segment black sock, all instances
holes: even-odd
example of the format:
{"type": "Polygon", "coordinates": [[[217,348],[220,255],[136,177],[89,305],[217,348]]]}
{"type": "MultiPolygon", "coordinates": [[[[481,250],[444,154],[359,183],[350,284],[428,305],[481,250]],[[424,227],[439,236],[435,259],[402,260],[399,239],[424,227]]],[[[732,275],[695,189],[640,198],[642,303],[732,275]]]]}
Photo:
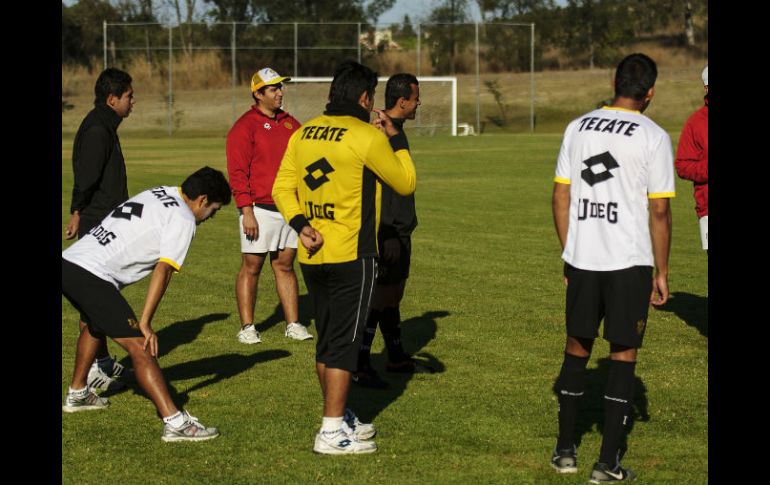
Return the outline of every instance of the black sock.
{"type": "Polygon", "coordinates": [[[380,326],[388,353],[388,360],[392,362],[402,361],[406,359],[406,355],[401,344],[400,312],[398,307],[386,307],[381,311],[380,326]]]}
{"type": "Polygon", "coordinates": [[[603,429],[603,437],[599,459],[599,462],[604,463],[613,468],[618,464],[618,453],[626,421],[630,411],[634,392],[634,373],[636,362],[628,362],[611,360],[609,375],[604,397],[605,419],[603,429]]]}
{"type": "Polygon", "coordinates": [[[575,444],[575,430],[580,400],[585,390],[585,370],[590,357],[580,357],[565,353],[560,373],[555,385],[555,390],[558,396],[558,412],[559,434],[557,442],[557,450],[572,448],[575,444]]]}
{"type": "Polygon", "coordinates": [[[361,347],[359,351],[357,368],[360,370],[371,366],[370,361],[371,346],[375,336],[378,322],[381,317],[381,312],[371,307],[366,325],[361,347]]]}

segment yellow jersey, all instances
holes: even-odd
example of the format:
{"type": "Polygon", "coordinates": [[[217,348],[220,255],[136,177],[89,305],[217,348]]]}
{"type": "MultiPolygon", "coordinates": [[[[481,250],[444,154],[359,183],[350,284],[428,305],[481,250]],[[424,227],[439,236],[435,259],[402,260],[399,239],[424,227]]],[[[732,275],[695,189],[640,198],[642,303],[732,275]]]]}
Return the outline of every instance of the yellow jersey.
{"type": "Polygon", "coordinates": [[[377,128],[363,120],[366,110],[344,109],[345,115],[325,114],[306,122],[290,139],[274,183],[272,196],[281,214],[298,233],[308,223],[324,237],[323,247],[310,258],[304,249],[299,250],[299,262],[305,264],[345,263],[367,256],[377,256],[377,233],[380,215],[380,189],[378,181],[391,187],[399,194],[405,196],[414,193],[416,185],[416,172],[402,132],[389,139],[377,128]]]}

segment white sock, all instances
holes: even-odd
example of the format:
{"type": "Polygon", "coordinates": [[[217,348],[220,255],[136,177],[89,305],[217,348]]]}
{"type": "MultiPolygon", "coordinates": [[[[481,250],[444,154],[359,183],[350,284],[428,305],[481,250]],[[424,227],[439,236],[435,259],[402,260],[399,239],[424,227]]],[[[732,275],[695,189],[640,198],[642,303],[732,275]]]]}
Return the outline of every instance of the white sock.
{"type": "Polygon", "coordinates": [[[334,432],[342,428],[343,416],[337,417],[328,417],[324,416],[322,422],[321,432],[334,432]]]}
{"type": "Polygon", "coordinates": [[[68,394],[73,394],[78,396],[82,396],[86,395],[88,391],[88,387],[87,386],[82,389],[78,390],[76,390],[70,387],[68,387],[68,394]]]}
{"type": "Polygon", "coordinates": [[[185,423],[185,418],[184,414],[180,411],[170,416],[163,418],[164,423],[168,424],[175,428],[181,427],[185,423]]]}

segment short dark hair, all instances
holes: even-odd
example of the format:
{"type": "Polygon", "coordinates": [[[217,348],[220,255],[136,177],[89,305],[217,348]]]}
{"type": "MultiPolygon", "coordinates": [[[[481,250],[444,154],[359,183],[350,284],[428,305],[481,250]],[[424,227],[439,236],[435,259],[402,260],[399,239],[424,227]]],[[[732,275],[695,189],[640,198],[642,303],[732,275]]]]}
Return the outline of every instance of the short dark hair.
{"type": "Polygon", "coordinates": [[[615,77],[615,96],[631,98],[637,101],[643,100],[650,88],[654,87],[657,76],[657,70],[656,63],[649,57],[640,53],[634,53],[624,58],[617,67],[615,77]]]}
{"type": "Polygon", "coordinates": [[[336,68],[329,93],[328,101],[333,104],[346,103],[357,103],[362,93],[366,92],[373,98],[375,89],[377,84],[377,73],[365,66],[354,61],[345,61],[336,68]]]}
{"type": "Polygon", "coordinates": [[[191,199],[196,199],[202,195],[206,195],[208,199],[209,203],[215,202],[219,202],[223,205],[229,204],[231,199],[231,189],[225,177],[222,172],[207,166],[205,166],[192,174],[182,183],[181,187],[184,194],[191,199]]]}
{"type": "Polygon", "coordinates": [[[128,90],[132,83],[132,79],[130,75],[124,71],[114,68],[107,68],[98,76],[95,86],[95,104],[102,104],[106,103],[107,99],[110,94],[120,97],[128,90]]]}
{"type": "Polygon", "coordinates": [[[390,109],[394,107],[399,98],[404,98],[409,99],[412,93],[411,84],[419,85],[417,78],[413,75],[408,73],[399,73],[390,77],[387,82],[385,92],[385,109],[390,109]]]}

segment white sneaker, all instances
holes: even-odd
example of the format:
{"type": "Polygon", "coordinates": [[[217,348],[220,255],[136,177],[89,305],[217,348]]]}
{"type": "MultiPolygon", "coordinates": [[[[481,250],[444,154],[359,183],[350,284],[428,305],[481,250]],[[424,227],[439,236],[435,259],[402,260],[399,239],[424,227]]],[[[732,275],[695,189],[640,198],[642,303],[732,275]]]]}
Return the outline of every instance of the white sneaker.
{"type": "Polygon", "coordinates": [[[202,441],[212,439],[220,435],[217,427],[207,427],[201,424],[197,418],[184,411],[184,422],[179,428],[175,428],[168,424],[164,424],[164,430],[161,438],[164,442],[187,441],[202,441]]]}
{"type": "Polygon", "coordinates": [[[88,388],[86,392],[79,394],[68,392],[65,399],[65,403],[62,407],[64,412],[70,413],[82,411],[103,409],[109,406],[109,402],[107,398],[99,397],[88,388]]]}
{"type": "Polygon", "coordinates": [[[343,418],[343,422],[342,429],[349,435],[360,441],[368,440],[372,438],[376,435],[376,431],[375,426],[371,423],[362,423],[352,410],[346,409],[343,418]]]}
{"type": "Polygon", "coordinates": [[[88,387],[102,391],[109,390],[116,390],[121,389],[127,385],[123,382],[116,380],[109,376],[101,370],[95,361],[90,367],[87,378],[87,383],[88,387]]]}
{"type": "Polygon", "coordinates": [[[261,338],[259,332],[255,328],[253,324],[249,324],[244,327],[238,332],[237,336],[238,340],[242,343],[249,344],[253,344],[262,343],[261,338]]]}
{"type": "Polygon", "coordinates": [[[347,434],[342,428],[338,430],[330,432],[319,431],[316,436],[313,451],[317,453],[334,455],[339,454],[357,454],[372,453],[376,451],[377,447],[375,441],[359,441],[354,437],[347,434]]]}
{"type": "Polygon", "coordinates": [[[285,336],[297,340],[302,340],[313,339],[313,335],[312,335],[307,332],[307,328],[299,323],[291,323],[288,324],[285,332],[285,336]]]}

